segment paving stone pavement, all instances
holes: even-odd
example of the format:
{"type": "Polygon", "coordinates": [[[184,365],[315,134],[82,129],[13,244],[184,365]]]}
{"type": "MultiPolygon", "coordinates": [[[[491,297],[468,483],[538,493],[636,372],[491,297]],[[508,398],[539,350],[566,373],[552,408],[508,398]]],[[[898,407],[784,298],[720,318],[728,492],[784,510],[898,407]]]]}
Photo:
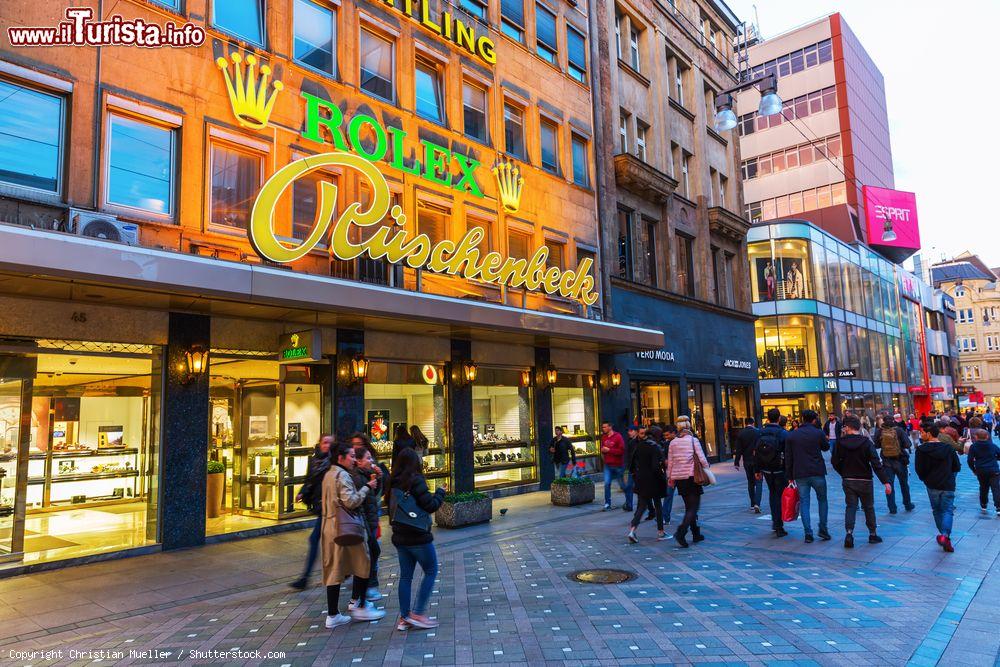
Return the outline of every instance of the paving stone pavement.
{"type": "MultiPolygon", "coordinates": [[[[843,550],[843,495],[834,473],[829,476],[831,542],[803,543],[798,524],[784,540],[770,537],[768,516],[746,512],[744,475],[723,464],[720,485],[705,492],[701,516],[707,540],[688,549],[654,540],[655,526],[643,523],[638,546],[624,540],[626,515],[618,510],[602,513],[597,505],[567,509],[548,506],[546,493],[495,501],[494,508],[513,506],[509,516],[486,527],[438,534],[441,569],[429,611],[442,625],[433,631],[394,632],[396,561],[389,542],[381,564],[386,618],[379,622],[324,629],[325,595],[320,586],[299,594],[286,587],[304,551],[305,533],[265,537],[238,543],[291,565],[239,587],[242,562],[219,557],[226,544],[187,551],[182,558],[210,561],[233,585],[151,605],[109,613],[128,588],[117,585],[98,601],[105,613],[73,626],[59,625],[0,640],[0,660],[7,664],[95,664],[441,665],[818,664],[822,665],[995,664],[1000,643],[992,616],[1000,580],[994,564],[1000,549],[1000,519],[979,515],[974,481],[966,469],[961,475],[954,554],[944,554],[933,542],[933,526],[922,485],[913,483],[917,511],[888,517],[884,499],[877,500],[883,545],[869,545],[862,535],[854,551],[843,550]],[[619,567],[637,573],[635,580],[612,586],[576,583],[566,577],[572,570],[619,567]],[[13,651],[62,650],[62,654],[21,657],[13,651]],[[253,651],[282,653],[278,658],[252,657],[253,651]],[[192,651],[219,652],[196,660],[192,651]],[[107,652],[78,655],[70,650],[107,652]],[[128,651],[159,651],[145,656],[128,651]]],[[[134,578],[183,576],[185,568],[161,570],[176,555],[163,553],[101,565],[95,577],[126,567],[134,578]]],[[[45,574],[47,586],[84,577],[94,565],[45,574]]],[[[678,497],[673,510],[676,522],[684,506],[678,497]]],[[[0,620],[12,618],[9,607],[0,606],[0,620]]],[[[95,605],[70,599],[70,609],[95,605]]],[[[16,578],[28,586],[35,575],[16,578]]]]}

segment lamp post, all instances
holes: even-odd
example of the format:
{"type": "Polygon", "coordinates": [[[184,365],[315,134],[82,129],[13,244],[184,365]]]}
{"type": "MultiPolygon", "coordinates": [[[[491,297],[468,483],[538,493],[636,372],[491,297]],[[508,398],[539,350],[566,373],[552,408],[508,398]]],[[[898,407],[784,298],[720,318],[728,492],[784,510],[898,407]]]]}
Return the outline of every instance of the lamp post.
{"type": "Polygon", "coordinates": [[[716,97],[715,104],[716,112],[714,120],[714,129],[719,133],[736,128],[738,120],[734,110],[735,102],[734,94],[757,87],[761,95],[758,112],[762,117],[781,113],[783,104],[777,92],[777,78],[774,73],[766,74],[751,78],[748,52],[750,27],[745,22],[741,27],[741,32],[737,37],[737,56],[739,61],[736,85],[722,91],[716,97]]]}

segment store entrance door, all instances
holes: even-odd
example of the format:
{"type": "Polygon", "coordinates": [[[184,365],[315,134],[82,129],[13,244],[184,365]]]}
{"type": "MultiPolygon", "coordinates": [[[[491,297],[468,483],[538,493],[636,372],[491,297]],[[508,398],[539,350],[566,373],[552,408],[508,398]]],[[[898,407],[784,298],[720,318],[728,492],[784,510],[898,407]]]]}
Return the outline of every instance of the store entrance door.
{"type": "Polygon", "coordinates": [[[21,425],[26,407],[30,402],[31,381],[18,378],[0,377],[0,562],[14,561],[23,559],[26,502],[25,504],[28,440],[21,425]]]}

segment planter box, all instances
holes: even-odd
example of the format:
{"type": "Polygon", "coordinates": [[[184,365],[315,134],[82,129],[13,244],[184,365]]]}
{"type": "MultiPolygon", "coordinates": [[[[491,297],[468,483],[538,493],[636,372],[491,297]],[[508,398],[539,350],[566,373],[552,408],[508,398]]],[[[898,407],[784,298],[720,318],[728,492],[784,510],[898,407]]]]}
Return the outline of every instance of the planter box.
{"type": "Polygon", "coordinates": [[[559,484],[551,484],[551,503],[558,506],[571,506],[593,502],[595,498],[595,486],[593,482],[589,482],[586,484],[575,484],[571,485],[559,484]]]}
{"type": "Polygon", "coordinates": [[[208,518],[218,518],[221,514],[223,497],[225,486],[225,473],[212,473],[207,475],[206,504],[207,514],[208,518]]]}
{"type": "Polygon", "coordinates": [[[463,502],[453,504],[444,502],[434,515],[436,525],[440,527],[454,528],[488,522],[492,519],[492,498],[463,502]]]}

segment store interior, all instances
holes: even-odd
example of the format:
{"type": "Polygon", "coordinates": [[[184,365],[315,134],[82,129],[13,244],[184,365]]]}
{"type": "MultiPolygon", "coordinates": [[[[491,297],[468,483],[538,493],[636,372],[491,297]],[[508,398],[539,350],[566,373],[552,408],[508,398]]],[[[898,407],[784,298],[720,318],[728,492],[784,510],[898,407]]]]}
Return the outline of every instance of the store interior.
{"type": "Polygon", "coordinates": [[[535,454],[532,419],[532,389],[523,386],[521,370],[488,368],[480,369],[477,384],[472,387],[475,489],[483,491],[538,482],[538,469],[535,454]]]}

